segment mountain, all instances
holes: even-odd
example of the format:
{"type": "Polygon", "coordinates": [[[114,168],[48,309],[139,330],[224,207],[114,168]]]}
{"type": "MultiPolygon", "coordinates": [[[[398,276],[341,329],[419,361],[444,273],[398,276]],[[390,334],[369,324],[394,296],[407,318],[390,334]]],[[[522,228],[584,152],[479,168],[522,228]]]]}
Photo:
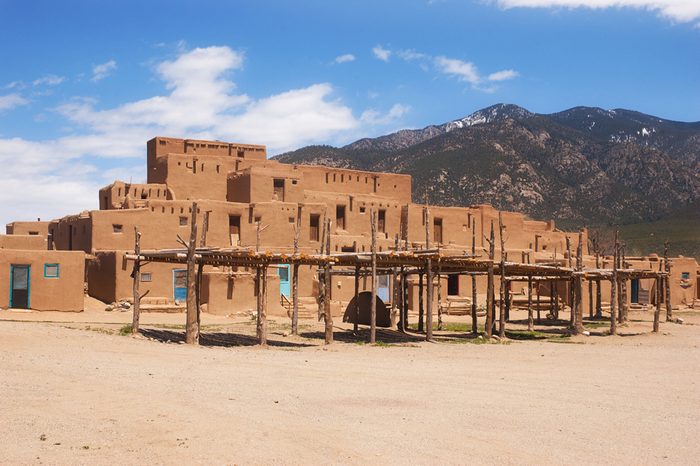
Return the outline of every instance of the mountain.
{"type": "Polygon", "coordinates": [[[624,109],[607,110],[589,107],[578,107],[552,114],[537,114],[515,105],[499,104],[478,111],[464,118],[415,130],[403,130],[376,138],[365,138],[343,147],[311,146],[276,156],[282,162],[404,173],[414,176],[414,199],[421,201],[426,192],[431,203],[442,205],[463,205],[489,203],[499,208],[521,211],[536,219],[553,218],[566,227],[648,222],[682,210],[700,199],[700,122],[692,123],[676,122],[624,109]]]}

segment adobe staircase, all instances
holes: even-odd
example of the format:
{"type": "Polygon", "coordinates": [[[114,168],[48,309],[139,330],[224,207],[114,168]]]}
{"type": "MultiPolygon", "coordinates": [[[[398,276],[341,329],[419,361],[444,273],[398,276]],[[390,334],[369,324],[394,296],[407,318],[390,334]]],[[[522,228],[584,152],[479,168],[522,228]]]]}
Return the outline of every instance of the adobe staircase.
{"type": "MultiPolygon", "coordinates": [[[[318,304],[315,297],[298,297],[298,319],[303,320],[317,320],[318,316],[318,304]]],[[[281,294],[280,303],[286,311],[289,318],[291,318],[292,312],[292,301],[281,294]]]]}

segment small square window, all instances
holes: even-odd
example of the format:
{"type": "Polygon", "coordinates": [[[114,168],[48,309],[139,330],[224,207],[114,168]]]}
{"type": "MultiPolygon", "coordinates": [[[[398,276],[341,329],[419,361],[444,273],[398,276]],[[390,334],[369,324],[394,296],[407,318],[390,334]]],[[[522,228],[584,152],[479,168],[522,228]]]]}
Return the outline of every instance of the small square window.
{"type": "Polygon", "coordinates": [[[59,264],[53,263],[55,264],[50,264],[46,263],[48,264],[44,264],[44,277],[47,278],[59,278],[60,270],[59,264]]]}
{"type": "Polygon", "coordinates": [[[123,225],[119,224],[113,224],[113,232],[116,233],[122,233],[123,229],[123,225]]]}
{"type": "Polygon", "coordinates": [[[364,214],[366,210],[367,209],[363,206],[362,205],[359,209],[360,213],[363,213],[364,214]]]}
{"type": "Polygon", "coordinates": [[[688,272],[682,272],[682,279],[685,280],[689,280],[690,276],[690,273],[688,272]]]}
{"type": "Polygon", "coordinates": [[[188,223],[188,218],[185,216],[180,216],[179,219],[179,225],[182,226],[186,226],[188,223]]]}
{"type": "Polygon", "coordinates": [[[141,282],[151,282],[152,280],[152,273],[141,273],[141,282]]]}

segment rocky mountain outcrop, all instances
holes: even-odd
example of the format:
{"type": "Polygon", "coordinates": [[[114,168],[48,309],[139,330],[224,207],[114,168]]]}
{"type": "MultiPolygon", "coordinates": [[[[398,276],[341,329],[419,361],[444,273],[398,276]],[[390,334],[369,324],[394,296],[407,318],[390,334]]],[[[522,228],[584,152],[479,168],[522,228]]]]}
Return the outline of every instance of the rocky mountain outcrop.
{"type": "Polygon", "coordinates": [[[498,104],[458,120],[417,130],[404,130],[376,138],[360,140],[341,148],[326,146],[311,146],[277,156],[279,160],[286,162],[404,173],[414,176],[414,198],[422,201],[426,193],[431,203],[443,205],[465,205],[488,202],[499,208],[521,211],[535,218],[554,218],[568,227],[576,226],[649,221],[682,209],[700,198],[700,123],[675,122],[632,111],[579,107],[548,115],[535,114],[515,105],[498,104]]]}

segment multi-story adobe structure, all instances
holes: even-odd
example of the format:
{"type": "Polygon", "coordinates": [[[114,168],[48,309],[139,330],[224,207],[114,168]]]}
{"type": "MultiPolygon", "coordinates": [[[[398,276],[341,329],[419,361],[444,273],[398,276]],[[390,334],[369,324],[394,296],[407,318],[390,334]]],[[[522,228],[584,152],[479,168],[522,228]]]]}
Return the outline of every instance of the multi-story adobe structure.
{"type": "MultiPolygon", "coordinates": [[[[224,248],[255,248],[259,240],[260,250],[292,251],[296,224],[300,223],[299,244],[301,252],[318,252],[326,218],[331,218],[331,252],[370,251],[370,210],[378,212],[378,250],[393,249],[397,240],[414,248],[426,247],[426,230],[430,246],[454,253],[471,251],[473,241],[477,254],[487,256],[487,238],[492,221],[497,223],[499,212],[490,206],[452,207],[425,206],[411,202],[411,176],[315,166],[286,164],[267,159],[265,146],[158,137],[147,142],[147,183],[136,184],[117,181],[99,190],[99,210],[87,211],[50,222],[16,222],[7,226],[11,235],[17,231],[47,235],[47,249],[54,251],[82,251],[86,256],[85,278],[89,294],[108,303],[132,298],[131,266],[124,257],[127,251],[133,251],[135,227],[141,232],[141,249],[180,248],[176,238],[189,236],[192,202],[197,201],[199,217],[207,216],[206,246],[224,248]]],[[[509,261],[566,264],[567,235],[575,248],[578,234],[557,229],[554,222],[532,221],[520,213],[501,212],[506,231],[506,251],[509,261]]],[[[208,312],[225,314],[255,309],[254,274],[250,270],[209,267],[204,270],[202,300],[208,312]]],[[[176,264],[150,263],[141,267],[142,290],[150,290],[143,303],[173,306],[185,301],[185,270],[176,264]]],[[[674,259],[674,271],[672,296],[677,304],[697,298],[697,263],[691,259],[674,259]]],[[[289,296],[291,270],[283,266],[270,270],[269,313],[284,314],[285,296],[289,296]]],[[[459,308],[471,295],[470,277],[453,275],[441,278],[445,293],[440,304],[447,309],[459,308]]],[[[317,270],[301,266],[298,280],[303,312],[315,312],[318,289],[317,270]]],[[[334,276],[330,292],[333,314],[341,314],[354,295],[353,278],[334,276]]],[[[651,269],[658,266],[658,257],[629,259],[631,265],[651,269]]],[[[379,276],[379,296],[386,301],[391,297],[389,276],[379,276]]],[[[651,284],[644,281],[634,284],[630,299],[639,301],[651,284]]],[[[583,230],[583,251],[586,265],[595,265],[588,253],[587,231],[583,230]]],[[[478,278],[479,298],[485,300],[486,280],[478,278]]],[[[417,299],[418,287],[414,285],[409,295],[409,308],[417,299]]],[[[368,282],[360,285],[369,290],[368,282]]]]}

